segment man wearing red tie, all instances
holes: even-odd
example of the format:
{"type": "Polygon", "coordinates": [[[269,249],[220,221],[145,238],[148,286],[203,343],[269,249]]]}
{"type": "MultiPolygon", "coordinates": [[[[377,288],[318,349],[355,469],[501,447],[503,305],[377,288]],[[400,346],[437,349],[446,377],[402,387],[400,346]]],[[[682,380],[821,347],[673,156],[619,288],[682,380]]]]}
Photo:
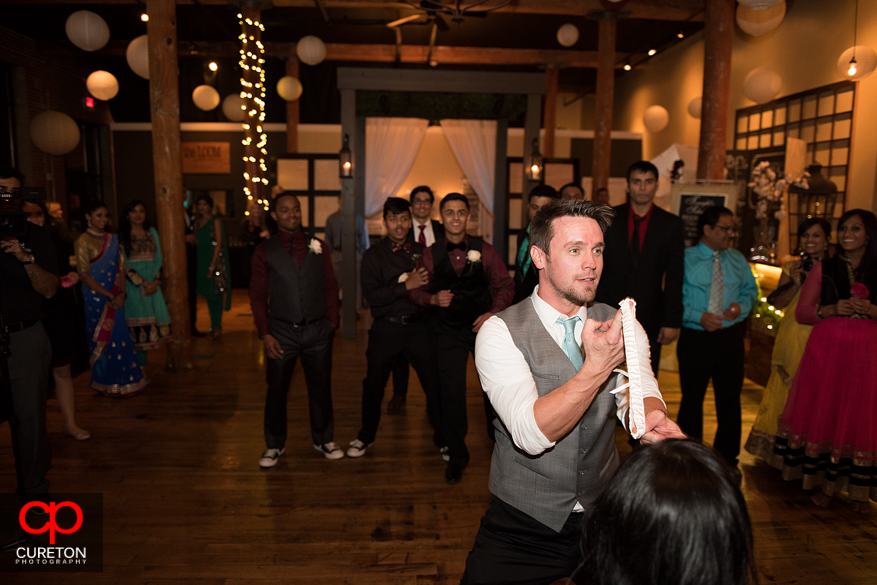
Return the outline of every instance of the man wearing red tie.
{"type": "Polygon", "coordinates": [[[426,247],[433,245],[435,241],[444,238],[445,232],[441,222],[431,219],[431,212],[434,201],[434,194],[428,186],[418,186],[412,190],[410,197],[411,204],[412,226],[409,239],[426,247]]]}

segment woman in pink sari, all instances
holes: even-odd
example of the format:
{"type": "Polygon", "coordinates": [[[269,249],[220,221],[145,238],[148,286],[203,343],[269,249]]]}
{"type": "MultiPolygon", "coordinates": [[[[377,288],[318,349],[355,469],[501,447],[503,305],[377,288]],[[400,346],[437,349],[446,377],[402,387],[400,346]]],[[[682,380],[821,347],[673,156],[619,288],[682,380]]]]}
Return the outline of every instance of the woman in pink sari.
{"type": "Polygon", "coordinates": [[[89,228],[75,241],[75,252],[77,267],[83,287],[91,368],[90,387],[101,394],[118,397],[136,394],[146,386],[147,382],[137,361],[134,344],[127,327],[124,310],[125,296],[125,261],[118,242],[118,237],[105,231],[109,218],[106,207],[100,201],[89,206],[85,215],[89,228]]]}
{"type": "Polygon", "coordinates": [[[877,221],[873,212],[854,208],[841,216],[837,233],[839,249],[834,257],[814,265],[802,288],[796,314],[798,323],[815,323],[810,336],[779,424],[774,454],[783,455],[783,479],[802,479],[804,489],[821,488],[811,499],[817,505],[827,507],[835,493],[847,490],[854,511],[868,513],[871,499],[877,500],[877,331],[877,221]]]}

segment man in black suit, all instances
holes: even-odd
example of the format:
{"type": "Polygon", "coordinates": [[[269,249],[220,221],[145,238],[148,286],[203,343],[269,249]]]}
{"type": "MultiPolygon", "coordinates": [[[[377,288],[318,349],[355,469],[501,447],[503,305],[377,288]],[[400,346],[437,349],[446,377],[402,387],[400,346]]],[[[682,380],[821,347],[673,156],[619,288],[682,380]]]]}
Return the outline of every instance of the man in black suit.
{"type": "Polygon", "coordinates": [[[439,221],[431,219],[431,212],[434,202],[434,194],[428,186],[418,186],[413,189],[410,196],[412,221],[412,226],[409,239],[422,245],[426,248],[434,244],[436,240],[444,239],[445,234],[443,226],[439,221]]]}
{"type": "MultiPolygon", "coordinates": [[[[530,226],[528,225],[527,229],[519,232],[517,238],[515,272],[515,293],[513,305],[530,296],[539,280],[538,271],[532,264],[529,251],[530,247],[530,242],[529,238],[530,226]]],[[[548,185],[538,185],[530,191],[528,208],[529,218],[531,224],[537,212],[545,205],[553,200],[560,199],[561,195],[552,187],[548,185]]],[[[571,187],[577,187],[574,183],[571,187]]]]}
{"type": "Polygon", "coordinates": [[[679,334],[683,312],[682,294],[684,255],[683,227],[680,218],[657,207],[653,203],[658,184],[658,172],[656,167],[648,161],[638,161],[628,169],[628,203],[613,208],[617,216],[605,234],[604,269],[597,295],[597,301],[616,307],[623,298],[630,296],[637,301],[637,317],[648,335],[651,351],[651,363],[656,376],[660,362],[661,346],[672,343],[679,334]]]}

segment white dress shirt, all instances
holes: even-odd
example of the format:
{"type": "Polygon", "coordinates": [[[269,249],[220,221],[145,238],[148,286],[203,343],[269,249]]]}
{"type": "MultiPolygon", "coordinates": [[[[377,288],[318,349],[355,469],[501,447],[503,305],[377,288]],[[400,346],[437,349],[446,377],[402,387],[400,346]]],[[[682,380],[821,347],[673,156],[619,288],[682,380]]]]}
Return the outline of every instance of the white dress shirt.
{"type": "MultiPolygon", "coordinates": [[[[494,409],[509,431],[516,446],[532,455],[537,455],[554,446],[555,442],[547,439],[536,423],[534,405],[539,396],[536,384],[528,364],[514,342],[505,322],[498,317],[494,316],[483,324],[477,336],[475,351],[475,361],[483,389],[487,394],[494,409]]],[[[557,323],[558,317],[568,318],[538,296],[538,285],[532,295],[522,302],[532,302],[537,315],[550,336],[561,349],[565,336],[564,325],[557,323]]],[[[647,339],[643,331],[642,338],[646,339],[646,346],[638,348],[639,355],[646,357],[643,361],[643,396],[663,400],[651,369],[647,339]]],[[[615,394],[618,417],[627,430],[626,418],[629,406],[629,388],[615,394]]],[[[580,340],[587,315],[587,306],[582,306],[577,314],[581,320],[575,327],[575,338],[580,340]]],[[[623,378],[618,385],[625,383],[623,378]]]]}
{"type": "Polygon", "coordinates": [[[428,247],[434,244],[436,240],[431,219],[426,220],[425,224],[420,223],[417,219],[412,217],[412,230],[414,241],[419,243],[420,231],[420,226],[424,224],[425,228],[423,231],[426,241],[425,246],[428,247]]]}

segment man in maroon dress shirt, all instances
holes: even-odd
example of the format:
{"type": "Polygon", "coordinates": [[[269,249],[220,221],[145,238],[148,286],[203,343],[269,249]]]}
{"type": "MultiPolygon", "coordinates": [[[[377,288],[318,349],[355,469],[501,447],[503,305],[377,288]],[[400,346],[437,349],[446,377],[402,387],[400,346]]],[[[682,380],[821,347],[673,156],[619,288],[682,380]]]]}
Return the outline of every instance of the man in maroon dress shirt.
{"type": "MultiPolygon", "coordinates": [[[[503,310],[511,304],[514,296],[514,282],[509,276],[507,267],[493,246],[479,238],[466,235],[466,228],[469,217],[469,201],[463,194],[450,193],[440,202],[440,211],[446,240],[439,240],[427,249],[418,261],[417,268],[426,268],[429,278],[427,283],[409,293],[412,302],[425,307],[435,307],[438,315],[436,327],[437,355],[439,371],[442,437],[446,440],[449,462],[444,475],[449,484],[458,484],[470,457],[464,440],[467,432],[466,392],[466,368],[469,353],[474,353],[476,335],[482,324],[494,314],[503,310]]],[[[485,408],[488,419],[488,432],[493,430],[493,411],[485,395],[485,408]]]]}
{"type": "Polygon", "coordinates": [[[255,323],[267,357],[267,392],[264,419],[264,430],[267,447],[259,462],[262,468],[273,467],[284,452],[287,433],[287,396],[297,358],[301,357],[307,388],[311,429],[314,448],[329,459],[341,459],[345,454],[333,441],[334,426],[331,393],[331,357],[334,334],[339,324],[338,287],[328,248],[320,239],[307,237],[301,226],[301,208],[297,197],[289,193],[280,193],[273,202],[271,216],[277,223],[278,233],[259,245],[254,252],[251,263],[250,299],[255,323]]]}

